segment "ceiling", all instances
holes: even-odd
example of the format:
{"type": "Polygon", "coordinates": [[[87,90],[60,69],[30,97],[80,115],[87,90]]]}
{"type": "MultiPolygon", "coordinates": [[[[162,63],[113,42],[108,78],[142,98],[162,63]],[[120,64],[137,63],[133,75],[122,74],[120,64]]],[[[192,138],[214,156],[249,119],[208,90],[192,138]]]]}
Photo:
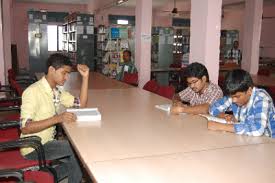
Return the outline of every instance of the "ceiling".
{"type": "MultiPolygon", "coordinates": [[[[102,4],[107,3],[107,4],[111,2],[116,2],[116,0],[15,0],[18,2],[33,2],[52,3],[59,3],[78,4],[87,4],[92,1],[99,1],[101,5],[102,4]]],[[[173,4],[173,0],[152,0],[153,2],[153,8],[158,8],[164,6],[168,4],[173,4]]],[[[245,0],[223,0],[223,4],[224,6],[228,5],[232,5],[236,4],[244,3],[245,0]]],[[[121,5],[119,6],[126,7],[135,7],[136,1],[137,0],[128,0],[128,1],[124,3],[121,5]]],[[[264,0],[265,4],[274,4],[275,2],[275,0],[264,0]]],[[[176,0],[176,3],[190,2],[190,0],[176,0]]]]}

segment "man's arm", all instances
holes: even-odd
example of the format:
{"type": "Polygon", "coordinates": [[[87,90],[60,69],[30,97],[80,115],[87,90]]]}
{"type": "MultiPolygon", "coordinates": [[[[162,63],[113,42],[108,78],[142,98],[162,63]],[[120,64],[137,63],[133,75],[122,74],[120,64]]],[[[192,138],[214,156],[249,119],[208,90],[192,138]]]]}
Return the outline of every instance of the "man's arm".
{"type": "Polygon", "coordinates": [[[85,65],[78,64],[77,67],[78,70],[82,77],[82,83],[80,93],[80,107],[86,107],[88,99],[88,90],[89,74],[89,68],[85,65]]]}
{"type": "Polygon", "coordinates": [[[178,106],[176,105],[182,104],[181,99],[179,95],[180,94],[175,94],[172,99],[172,105],[174,106],[178,106]]]}
{"type": "Polygon", "coordinates": [[[254,112],[253,113],[251,112],[246,115],[244,121],[240,121],[240,123],[239,124],[235,124],[234,127],[237,134],[244,134],[252,136],[259,136],[263,135],[267,126],[268,120],[268,111],[270,106],[271,108],[269,101],[266,99],[262,99],[264,100],[260,100],[254,103],[253,106],[254,109],[249,110],[254,112]]]}
{"type": "Polygon", "coordinates": [[[173,114],[185,113],[194,114],[208,114],[209,106],[209,104],[207,103],[203,104],[194,106],[172,106],[171,111],[169,111],[173,114]]]}
{"type": "Polygon", "coordinates": [[[76,116],[72,113],[66,112],[63,113],[44,120],[36,121],[27,121],[25,125],[25,127],[21,128],[21,132],[24,134],[29,134],[36,133],[48,128],[57,124],[57,123],[66,122],[73,122],[76,120],[76,116]]]}
{"type": "Polygon", "coordinates": [[[226,97],[221,98],[217,100],[209,106],[209,114],[213,116],[217,116],[220,115],[220,114],[225,112],[232,104],[232,99],[225,96],[226,97]]]}

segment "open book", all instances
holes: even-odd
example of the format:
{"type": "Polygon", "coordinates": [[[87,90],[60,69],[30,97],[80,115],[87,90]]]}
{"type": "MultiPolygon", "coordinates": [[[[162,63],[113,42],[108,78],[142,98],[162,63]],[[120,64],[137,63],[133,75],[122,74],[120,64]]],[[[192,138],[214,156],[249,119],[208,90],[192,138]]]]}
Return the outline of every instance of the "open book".
{"type": "Polygon", "coordinates": [[[78,109],[70,108],[66,110],[68,111],[66,112],[70,112],[73,113],[77,116],[77,120],[78,122],[81,121],[100,121],[101,119],[101,115],[99,111],[98,112],[98,108],[84,108],[78,109]]]}
{"type": "Polygon", "coordinates": [[[204,117],[207,118],[208,121],[212,121],[221,123],[226,124],[228,123],[225,119],[212,116],[208,114],[199,114],[199,115],[204,117]]]}

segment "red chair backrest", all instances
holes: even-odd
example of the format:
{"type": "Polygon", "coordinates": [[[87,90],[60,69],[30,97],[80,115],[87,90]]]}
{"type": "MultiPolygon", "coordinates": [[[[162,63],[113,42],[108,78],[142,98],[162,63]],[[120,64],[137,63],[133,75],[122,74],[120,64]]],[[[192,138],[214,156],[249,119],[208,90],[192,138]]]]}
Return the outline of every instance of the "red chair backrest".
{"type": "Polygon", "coordinates": [[[165,97],[169,99],[172,99],[174,95],[175,91],[175,90],[173,86],[160,86],[157,92],[157,94],[159,94],[161,96],[165,97]]]}
{"type": "Polygon", "coordinates": [[[14,88],[18,95],[21,96],[22,96],[23,92],[23,91],[22,87],[14,80],[12,79],[11,78],[10,83],[12,87],[13,88],[14,88]]]}
{"type": "Polygon", "coordinates": [[[128,84],[134,85],[137,86],[138,84],[138,73],[129,73],[125,72],[123,78],[123,80],[122,81],[128,84]]]}
{"type": "Polygon", "coordinates": [[[258,71],[258,75],[270,76],[270,71],[267,69],[259,69],[258,71]]]}
{"type": "Polygon", "coordinates": [[[54,183],[54,178],[52,174],[48,172],[40,171],[28,171],[24,172],[24,181],[28,182],[45,183],[54,183]]]}
{"type": "Polygon", "coordinates": [[[160,86],[158,84],[155,80],[151,80],[147,82],[143,87],[143,89],[154,93],[158,93],[157,92],[160,86]]]}

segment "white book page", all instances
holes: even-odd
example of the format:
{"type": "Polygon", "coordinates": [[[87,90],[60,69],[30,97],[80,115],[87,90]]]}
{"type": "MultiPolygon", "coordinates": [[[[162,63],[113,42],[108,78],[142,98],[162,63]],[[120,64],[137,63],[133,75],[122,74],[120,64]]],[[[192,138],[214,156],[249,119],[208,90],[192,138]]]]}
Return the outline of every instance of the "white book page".
{"type": "Polygon", "coordinates": [[[212,121],[221,123],[226,124],[227,122],[225,119],[216,117],[206,114],[199,114],[199,115],[204,117],[207,118],[208,121],[212,121]]]}

